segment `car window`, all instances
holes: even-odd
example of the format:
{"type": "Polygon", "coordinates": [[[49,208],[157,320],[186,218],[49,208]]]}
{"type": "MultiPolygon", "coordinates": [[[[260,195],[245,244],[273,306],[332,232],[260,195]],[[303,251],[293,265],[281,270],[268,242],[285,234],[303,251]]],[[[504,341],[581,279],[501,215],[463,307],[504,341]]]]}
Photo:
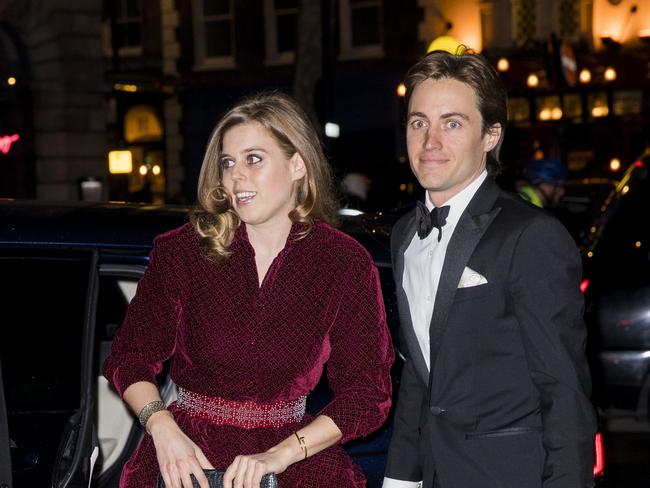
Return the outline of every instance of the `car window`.
{"type": "Polygon", "coordinates": [[[120,266],[114,267],[103,265],[100,269],[100,281],[96,322],[96,342],[98,350],[95,367],[96,383],[96,417],[95,422],[101,455],[95,471],[98,474],[111,476],[110,470],[123,464],[132,451],[130,440],[134,426],[133,416],[109,383],[101,374],[102,365],[109,353],[112,341],[124,319],[128,305],[135,293],[137,281],[144,268],[135,267],[126,269],[120,266]]]}
{"type": "Polygon", "coordinates": [[[52,470],[57,448],[68,418],[80,407],[81,381],[80,367],[85,308],[90,262],[89,254],[61,252],[27,252],[1,251],[0,256],[0,274],[3,280],[2,307],[2,326],[0,330],[0,354],[3,364],[3,377],[8,412],[15,486],[46,486],[51,482],[52,470]]]}
{"type": "Polygon", "coordinates": [[[552,210],[555,215],[565,226],[578,245],[583,244],[585,238],[588,234],[596,218],[601,211],[601,207],[615,187],[615,183],[612,179],[611,181],[581,182],[570,182],[565,185],[565,193],[558,203],[556,207],[552,210]]]}
{"type": "Polygon", "coordinates": [[[650,230],[650,178],[648,178],[648,169],[644,167],[637,171],[607,212],[601,235],[593,251],[593,267],[599,276],[599,281],[605,285],[615,287],[623,280],[631,287],[650,283],[650,269],[648,261],[650,230]]]}

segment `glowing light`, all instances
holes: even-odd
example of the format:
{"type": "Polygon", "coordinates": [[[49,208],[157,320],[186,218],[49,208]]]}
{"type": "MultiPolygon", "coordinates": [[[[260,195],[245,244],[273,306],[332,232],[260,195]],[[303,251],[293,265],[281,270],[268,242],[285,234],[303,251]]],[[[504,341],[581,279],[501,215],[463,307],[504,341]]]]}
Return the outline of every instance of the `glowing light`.
{"type": "Polygon", "coordinates": [[[615,69],[611,67],[609,67],[605,70],[604,75],[604,79],[607,81],[613,81],[617,78],[617,74],[615,69]]]}
{"type": "Polygon", "coordinates": [[[116,83],[114,86],[114,90],[129,92],[133,93],[138,91],[138,89],[137,85],[129,84],[116,83]]]}
{"type": "Polygon", "coordinates": [[[588,257],[591,258],[593,257],[594,253],[591,251],[590,250],[587,254],[588,257]]]}
{"type": "Polygon", "coordinates": [[[541,110],[539,114],[539,119],[542,120],[546,121],[551,119],[551,109],[547,108],[545,108],[541,110]]]}
{"type": "Polygon", "coordinates": [[[405,183],[401,183],[399,189],[400,187],[400,191],[406,191],[406,189],[407,187],[405,183]]]}
{"type": "Polygon", "coordinates": [[[17,81],[15,77],[12,76],[7,79],[7,84],[11,86],[12,86],[16,85],[17,81]]]}
{"type": "Polygon", "coordinates": [[[562,118],[563,113],[560,107],[553,107],[551,110],[551,118],[554,120],[558,120],[562,118]]]}
{"type": "Polygon", "coordinates": [[[155,165],[152,167],[152,171],[153,175],[157,176],[160,175],[161,171],[161,167],[159,165],[155,165]]]}
{"type": "Polygon", "coordinates": [[[603,117],[608,115],[609,114],[609,110],[607,106],[596,106],[592,108],[591,113],[593,117],[603,117]]]}
{"type": "Polygon", "coordinates": [[[0,153],[4,154],[8,154],[11,148],[12,144],[20,139],[20,137],[17,133],[10,136],[0,136],[0,153]]]}
{"type": "Polygon", "coordinates": [[[404,97],[406,94],[406,87],[404,83],[400,83],[397,88],[397,95],[400,97],[404,97]]]}
{"type": "Polygon", "coordinates": [[[527,81],[527,86],[533,88],[538,86],[539,84],[539,77],[534,73],[532,73],[528,76],[527,81]]]}
{"type": "Polygon", "coordinates": [[[603,475],[605,466],[604,449],[602,434],[599,432],[597,432],[594,439],[595,446],[595,458],[593,470],[593,477],[599,477],[603,475]]]}
{"type": "Polygon", "coordinates": [[[139,168],[139,174],[143,176],[144,176],[147,174],[148,170],[147,166],[145,165],[141,165],[139,168]]]}
{"type": "Polygon", "coordinates": [[[610,170],[615,172],[620,170],[621,166],[621,162],[619,158],[612,158],[610,161],[609,166],[610,170]]]}
{"type": "Polygon", "coordinates": [[[340,126],[335,123],[329,122],[325,124],[325,134],[327,137],[334,138],[338,138],[340,134],[340,126]]]}
{"type": "Polygon", "coordinates": [[[635,244],[635,246],[637,249],[641,247],[642,244],[641,241],[636,241],[635,244]]]}
{"type": "Polygon", "coordinates": [[[625,185],[622,189],[621,191],[623,195],[629,192],[629,186],[627,185],[625,185]]]}
{"type": "Polygon", "coordinates": [[[356,209],[348,208],[343,208],[338,211],[338,215],[345,216],[354,216],[363,215],[364,213],[365,212],[356,209]]]}
{"type": "Polygon", "coordinates": [[[132,172],[132,152],[129,150],[118,150],[114,151],[110,151],[108,155],[109,163],[109,172],[112,174],[124,174],[132,172]]]}
{"type": "Polygon", "coordinates": [[[584,294],[587,290],[589,286],[590,280],[588,279],[584,279],[580,284],[580,291],[584,294]]]}
{"type": "Polygon", "coordinates": [[[461,43],[458,40],[451,36],[443,35],[433,40],[428,47],[427,53],[437,50],[447,51],[452,54],[456,54],[461,43]]]}
{"type": "Polygon", "coordinates": [[[586,84],[590,82],[592,78],[591,72],[587,69],[582,69],[579,75],[579,79],[581,83],[586,84]]]}
{"type": "Polygon", "coordinates": [[[499,59],[497,63],[497,67],[498,71],[503,72],[504,72],[508,71],[510,66],[509,63],[508,59],[503,57],[499,59]]]}

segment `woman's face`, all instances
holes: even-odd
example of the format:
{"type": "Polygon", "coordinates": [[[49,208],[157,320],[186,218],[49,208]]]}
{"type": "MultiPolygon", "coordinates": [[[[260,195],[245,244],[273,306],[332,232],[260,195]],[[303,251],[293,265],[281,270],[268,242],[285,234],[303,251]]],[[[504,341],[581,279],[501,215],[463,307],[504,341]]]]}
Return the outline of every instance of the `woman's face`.
{"type": "Polygon", "coordinates": [[[227,130],[223,137],[221,161],[223,174],[222,182],[231,196],[235,212],[243,222],[249,225],[283,225],[289,221],[288,213],[295,208],[295,182],[305,177],[305,165],[298,152],[288,159],[272,135],[260,123],[252,122],[235,126],[227,130]]]}

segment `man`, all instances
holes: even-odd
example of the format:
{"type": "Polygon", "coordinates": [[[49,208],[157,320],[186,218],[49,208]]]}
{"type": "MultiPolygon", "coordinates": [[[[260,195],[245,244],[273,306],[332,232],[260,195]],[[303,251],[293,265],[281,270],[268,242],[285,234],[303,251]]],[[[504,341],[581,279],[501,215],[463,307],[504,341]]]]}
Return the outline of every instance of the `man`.
{"type": "Polygon", "coordinates": [[[567,171],[565,165],[560,161],[556,159],[532,159],[525,164],[524,175],[526,179],[526,183],[518,188],[518,191],[521,196],[538,207],[551,209],[555,207],[565,193],[565,182],[567,178],[567,171]]]}
{"type": "Polygon", "coordinates": [[[416,487],[421,482],[424,488],[584,488],[592,486],[593,446],[596,419],[590,401],[590,379],[584,352],[586,330],[582,318],[583,299],[579,290],[581,267],[577,249],[560,222],[516,196],[503,192],[488,174],[498,171],[498,154],[507,120],[506,91],[494,70],[482,56],[467,53],[455,55],[437,50],[420,60],[407,74],[407,144],[411,167],[425,191],[426,208],[421,204],[395,224],[392,235],[392,256],[406,361],[403,373],[383,488],[416,487]]]}

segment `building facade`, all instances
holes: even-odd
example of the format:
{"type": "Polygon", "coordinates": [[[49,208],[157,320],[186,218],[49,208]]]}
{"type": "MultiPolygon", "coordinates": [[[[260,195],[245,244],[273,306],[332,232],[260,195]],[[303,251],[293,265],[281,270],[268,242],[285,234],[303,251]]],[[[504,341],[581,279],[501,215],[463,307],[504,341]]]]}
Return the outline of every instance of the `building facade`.
{"type": "Polygon", "coordinates": [[[500,71],[510,94],[510,120],[502,157],[514,172],[528,159],[540,153],[565,160],[573,176],[607,175],[612,158],[628,164],[646,146],[650,114],[650,5],[632,0],[477,0],[469,2],[438,0],[125,0],[62,1],[5,0],[0,5],[0,197],[34,197],[50,199],[90,198],[192,203],[207,138],[219,117],[236,99],[256,91],[277,89],[295,94],[323,130],[326,149],[339,179],[352,172],[369,176],[374,194],[389,206],[407,201],[417,191],[407,165],[403,136],[403,101],[397,89],[407,69],[437,37],[450,36],[487,56],[500,71]]]}

